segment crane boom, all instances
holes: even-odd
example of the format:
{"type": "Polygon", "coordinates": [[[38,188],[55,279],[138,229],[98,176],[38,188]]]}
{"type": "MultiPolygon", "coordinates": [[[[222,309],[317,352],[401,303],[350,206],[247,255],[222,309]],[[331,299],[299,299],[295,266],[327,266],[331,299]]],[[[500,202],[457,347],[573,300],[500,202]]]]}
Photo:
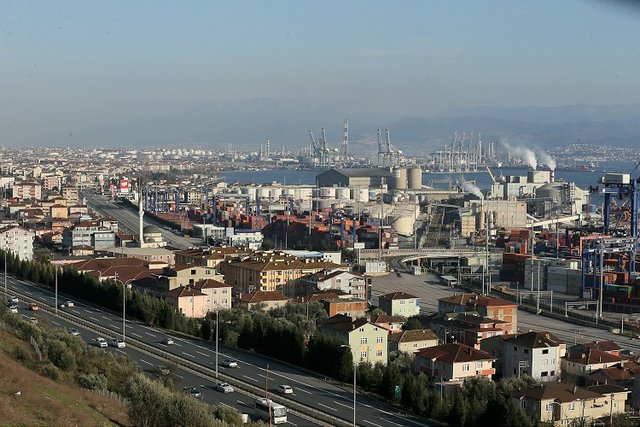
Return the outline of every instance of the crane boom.
{"type": "Polygon", "coordinates": [[[491,178],[493,183],[497,182],[495,177],[490,168],[487,164],[486,167],[486,169],[489,174],[491,178]]]}

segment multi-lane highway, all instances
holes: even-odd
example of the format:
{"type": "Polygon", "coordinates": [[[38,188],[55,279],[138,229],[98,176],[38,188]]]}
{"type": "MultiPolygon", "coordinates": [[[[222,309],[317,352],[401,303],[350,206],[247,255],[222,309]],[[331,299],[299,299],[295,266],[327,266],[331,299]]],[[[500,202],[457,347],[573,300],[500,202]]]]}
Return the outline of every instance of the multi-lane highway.
{"type": "MultiPolygon", "coordinates": [[[[123,205],[114,203],[106,196],[99,195],[89,191],[85,191],[81,195],[86,198],[87,205],[93,210],[103,216],[117,219],[119,227],[136,236],[139,236],[139,215],[137,211],[123,205]]],[[[148,215],[144,217],[144,225],[155,225],[161,232],[165,241],[171,246],[182,249],[200,245],[203,240],[180,236],[171,230],[163,229],[163,225],[156,221],[148,215]]]]}
{"type": "MultiPolygon", "coordinates": [[[[215,347],[213,343],[173,336],[174,344],[166,345],[161,342],[168,336],[165,332],[133,321],[126,321],[127,346],[121,350],[109,347],[109,351],[121,352],[139,364],[143,371],[153,375],[156,367],[174,360],[179,368],[177,373],[181,387],[197,387],[202,393],[204,400],[213,404],[222,403],[236,408],[245,413],[251,413],[252,404],[256,397],[264,396],[265,386],[271,394],[278,385],[286,384],[294,388],[294,394],[285,396],[273,395],[273,399],[290,408],[289,423],[295,425],[316,425],[311,419],[317,416],[317,423],[328,425],[348,425],[352,423],[353,405],[352,388],[333,384],[307,371],[252,353],[248,353],[232,348],[220,347],[219,361],[229,358],[238,360],[239,368],[228,368],[218,365],[220,377],[236,387],[236,392],[225,394],[214,391],[216,359],[215,347]]],[[[53,291],[10,276],[8,282],[10,294],[17,294],[21,300],[20,305],[21,314],[30,316],[35,314],[27,309],[27,302],[35,301],[46,310],[35,312],[42,322],[48,322],[55,327],[76,327],[87,343],[93,343],[96,337],[101,336],[109,341],[114,337],[121,337],[123,319],[117,314],[75,299],[75,307],[59,310],[57,317],[53,312],[54,298],[53,291]]],[[[378,427],[389,426],[425,426],[424,421],[401,415],[384,403],[365,394],[357,394],[357,425],[378,427]]],[[[73,298],[59,294],[59,302],[73,298]]]]}

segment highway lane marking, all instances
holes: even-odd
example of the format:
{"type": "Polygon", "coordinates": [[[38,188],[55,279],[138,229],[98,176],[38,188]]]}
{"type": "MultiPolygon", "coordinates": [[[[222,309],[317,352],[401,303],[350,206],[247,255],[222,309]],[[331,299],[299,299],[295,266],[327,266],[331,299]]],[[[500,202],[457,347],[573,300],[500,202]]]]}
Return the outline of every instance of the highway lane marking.
{"type": "Polygon", "coordinates": [[[297,426],[298,425],[290,421],[287,421],[287,423],[293,425],[293,426],[297,426]]]}
{"type": "Polygon", "coordinates": [[[105,316],[102,316],[102,318],[108,321],[112,320],[111,319],[105,316]]]}
{"type": "Polygon", "coordinates": [[[51,320],[52,323],[58,326],[61,326],[61,324],[53,320],[51,320]]]}
{"type": "Polygon", "coordinates": [[[204,350],[208,350],[208,348],[201,346],[197,344],[194,344],[194,346],[204,350]]]}
{"type": "Polygon", "coordinates": [[[97,319],[94,317],[90,316],[90,319],[94,321],[95,322],[99,322],[98,319],[97,319]]]}
{"type": "Polygon", "coordinates": [[[182,347],[182,345],[174,342],[174,345],[178,347],[182,347]]]}
{"type": "Polygon", "coordinates": [[[145,332],[146,334],[155,338],[156,336],[157,338],[157,335],[147,332],[145,332]]]}
{"type": "Polygon", "coordinates": [[[247,404],[240,400],[237,400],[238,403],[245,406],[249,407],[251,406],[247,404]]]}
{"type": "Polygon", "coordinates": [[[147,361],[142,359],[140,359],[140,361],[149,365],[152,365],[153,367],[153,363],[147,361]]]}
{"type": "Polygon", "coordinates": [[[241,376],[243,377],[250,380],[257,382],[258,382],[258,380],[254,378],[244,375],[241,376]]]}
{"type": "Polygon", "coordinates": [[[368,408],[372,408],[372,406],[367,404],[362,404],[362,406],[364,406],[368,408]]]}
{"type": "Polygon", "coordinates": [[[176,374],[174,375],[180,378],[180,379],[184,379],[184,377],[178,374],[176,374]]]}
{"type": "Polygon", "coordinates": [[[323,407],[337,412],[338,411],[337,409],[323,404],[318,402],[316,402],[318,405],[323,407]]]}
{"type": "Polygon", "coordinates": [[[298,387],[297,386],[297,390],[300,391],[304,392],[308,394],[313,394],[313,393],[302,388],[298,387]]]}
{"type": "Polygon", "coordinates": [[[126,353],[123,351],[119,349],[117,349],[115,350],[121,353],[126,356],[126,353]]]}
{"type": "Polygon", "coordinates": [[[383,427],[380,425],[367,420],[362,420],[365,422],[374,426],[379,427],[383,427]]]}
{"type": "Polygon", "coordinates": [[[88,309],[84,309],[84,311],[88,313],[92,313],[92,311],[88,309]]]}
{"type": "Polygon", "coordinates": [[[142,338],[142,336],[134,332],[129,332],[129,334],[135,336],[139,338],[142,338]]]}
{"type": "Polygon", "coordinates": [[[398,426],[402,427],[403,425],[404,424],[400,424],[395,422],[388,419],[383,418],[379,418],[382,420],[387,423],[388,423],[398,426]]]}
{"type": "Polygon", "coordinates": [[[183,355],[193,358],[194,358],[196,357],[192,355],[184,352],[182,352],[183,355]]]}
{"type": "Polygon", "coordinates": [[[353,406],[349,406],[345,404],[339,402],[333,401],[335,403],[346,408],[353,409],[353,406]]]}
{"type": "Polygon", "coordinates": [[[28,291],[24,291],[25,293],[31,296],[34,295],[32,293],[28,291]]]}
{"type": "Polygon", "coordinates": [[[195,352],[203,356],[208,357],[208,354],[200,352],[201,351],[197,351],[195,352]]]}

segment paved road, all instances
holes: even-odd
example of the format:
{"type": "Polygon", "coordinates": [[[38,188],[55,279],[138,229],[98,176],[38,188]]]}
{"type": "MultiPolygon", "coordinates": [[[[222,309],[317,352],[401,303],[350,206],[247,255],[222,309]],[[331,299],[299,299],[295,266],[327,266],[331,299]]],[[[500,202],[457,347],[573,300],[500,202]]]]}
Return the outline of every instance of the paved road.
{"type": "MultiPolygon", "coordinates": [[[[401,272],[401,277],[391,274],[372,278],[372,303],[378,305],[378,296],[395,291],[404,291],[421,299],[421,313],[432,313],[437,311],[437,299],[463,292],[460,288],[450,288],[440,284],[438,277],[430,273],[425,275],[417,276],[401,272]]],[[[569,344],[597,340],[610,340],[615,342],[623,348],[631,350],[640,354],[640,339],[633,339],[592,327],[586,327],[563,321],[543,316],[539,316],[520,309],[518,315],[518,331],[525,332],[530,330],[549,331],[569,344]]]]}
{"type": "MultiPolygon", "coordinates": [[[[109,197],[89,192],[83,192],[82,196],[86,198],[87,204],[91,209],[105,217],[113,218],[118,220],[119,227],[136,236],[139,236],[139,212],[126,206],[112,202],[109,197]]],[[[164,225],[154,220],[150,216],[145,216],[143,220],[145,225],[153,225],[159,228],[165,240],[171,246],[182,249],[200,245],[204,242],[200,239],[180,236],[174,233],[170,230],[164,229],[164,225]]]]}
{"type": "MultiPolygon", "coordinates": [[[[292,386],[295,391],[294,395],[286,398],[277,396],[273,399],[286,405],[288,400],[313,408],[318,411],[347,420],[352,420],[353,396],[351,387],[342,388],[298,368],[267,359],[259,355],[220,346],[219,361],[229,358],[239,361],[239,368],[227,368],[219,366],[220,373],[229,376],[229,383],[241,382],[251,384],[262,389],[265,384],[267,364],[269,365],[269,389],[274,389],[277,385],[284,384],[292,386]]],[[[175,344],[166,346],[161,341],[168,335],[163,331],[146,326],[133,321],[127,321],[126,336],[140,341],[206,368],[214,370],[216,365],[215,344],[201,341],[174,337],[175,344]]],[[[363,394],[357,394],[357,419],[358,425],[378,427],[391,426],[426,426],[424,422],[402,416],[387,409],[384,403],[363,394]]],[[[121,315],[75,300],[76,306],[68,311],[75,315],[113,331],[112,335],[103,337],[109,340],[113,337],[119,337],[122,330],[122,319],[121,315]]],[[[213,403],[223,402],[246,412],[246,403],[252,401],[245,396],[241,403],[229,401],[230,397],[222,394],[213,392],[210,388],[215,381],[214,377],[197,376],[180,370],[181,382],[184,386],[197,386],[204,390],[205,399],[213,403]]],[[[9,277],[9,293],[17,291],[53,308],[53,292],[22,280],[9,277]]],[[[166,361],[151,359],[146,354],[133,357],[145,371],[150,371],[158,364],[166,364],[166,361]]],[[[51,322],[56,326],[67,327],[61,318],[52,318],[51,322]]],[[[96,337],[95,333],[85,332],[81,334],[88,342],[96,337]]],[[[310,425],[307,421],[291,419],[297,425],[310,425]]],[[[136,351],[127,347],[122,350],[125,354],[136,351]]],[[[59,294],[59,301],[73,299],[59,294]]],[[[45,312],[39,312],[38,316],[45,316],[45,312]]],[[[22,302],[23,309],[27,306],[22,302]]],[[[122,351],[114,349],[109,351],[122,351]]]]}

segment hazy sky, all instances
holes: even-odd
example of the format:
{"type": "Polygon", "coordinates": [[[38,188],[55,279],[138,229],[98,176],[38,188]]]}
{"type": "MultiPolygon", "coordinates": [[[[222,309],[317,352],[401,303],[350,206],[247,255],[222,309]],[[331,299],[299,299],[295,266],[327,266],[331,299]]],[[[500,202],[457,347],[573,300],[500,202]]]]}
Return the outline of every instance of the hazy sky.
{"type": "Polygon", "coordinates": [[[261,98],[285,98],[324,103],[361,114],[427,116],[452,108],[481,105],[502,106],[635,103],[640,101],[640,8],[633,2],[583,0],[489,1],[347,1],[169,1],[5,1],[0,1],[0,139],[25,144],[43,142],[51,132],[187,110],[206,103],[261,98]]]}

